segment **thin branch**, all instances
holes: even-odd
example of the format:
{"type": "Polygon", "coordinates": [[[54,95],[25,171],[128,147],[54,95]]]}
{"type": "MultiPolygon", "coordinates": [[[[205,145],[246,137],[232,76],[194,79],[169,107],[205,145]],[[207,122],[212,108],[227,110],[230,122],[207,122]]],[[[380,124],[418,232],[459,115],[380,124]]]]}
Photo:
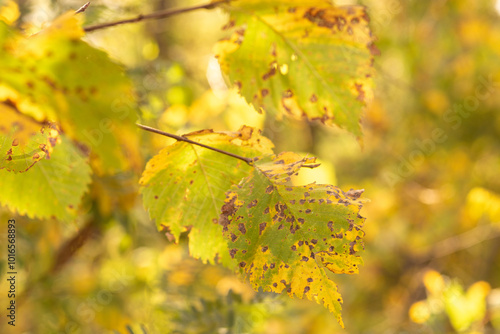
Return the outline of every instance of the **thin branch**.
{"type": "Polygon", "coordinates": [[[156,133],[162,135],[172,138],[176,140],[186,142],[191,144],[200,146],[222,154],[241,160],[252,166],[254,159],[241,156],[222,150],[193,141],[185,137],[172,134],[163,131],[147,126],[140,124],[136,124],[138,127],[150,132],[156,133]]]}
{"type": "Polygon", "coordinates": [[[81,13],[85,11],[88,7],[90,4],[90,2],[85,3],[82,7],[80,7],[77,11],[76,9],[75,14],[81,13]]]}
{"type": "Polygon", "coordinates": [[[315,163],[317,164],[305,164],[300,167],[305,168],[310,168],[312,169],[320,166],[322,164],[318,163],[315,163]]]}
{"type": "Polygon", "coordinates": [[[457,235],[451,237],[436,243],[428,253],[420,257],[419,262],[426,262],[434,259],[443,257],[474,246],[485,241],[500,237],[500,226],[496,223],[485,225],[481,225],[461,234],[457,235]]]}
{"type": "Polygon", "coordinates": [[[212,9],[222,4],[229,2],[231,0],[222,0],[216,2],[195,6],[176,9],[172,9],[160,11],[144,15],[139,15],[135,18],[127,19],[99,24],[88,26],[83,28],[85,32],[89,32],[110,27],[124,24],[131,23],[139,22],[144,20],[153,19],[161,19],[175,15],[188,12],[193,11],[200,9],[212,9]]]}

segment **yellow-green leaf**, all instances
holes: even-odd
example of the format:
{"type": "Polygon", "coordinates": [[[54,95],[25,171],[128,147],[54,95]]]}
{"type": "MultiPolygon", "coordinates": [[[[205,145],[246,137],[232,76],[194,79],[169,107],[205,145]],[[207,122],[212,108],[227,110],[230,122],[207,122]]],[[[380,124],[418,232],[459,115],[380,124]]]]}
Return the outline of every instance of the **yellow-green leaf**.
{"type": "Polygon", "coordinates": [[[82,154],[66,136],[60,136],[60,142],[54,149],[49,159],[44,159],[38,162],[31,168],[23,173],[11,173],[4,169],[0,169],[0,204],[5,205],[12,211],[16,211],[20,214],[41,219],[54,218],[67,221],[75,218],[79,204],[91,181],[91,170],[86,159],[82,154]]]}
{"type": "MultiPolygon", "coordinates": [[[[182,232],[190,228],[189,239],[189,248],[192,256],[213,263],[218,253],[220,262],[228,266],[230,262],[227,247],[222,235],[222,229],[218,222],[218,216],[225,197],[225,193],[232,185],[237,183],[253,169],[243,161],[185,142],[177,142],[163,150],[149,161],[140,181],[144,205],[148,210],[151,218],[155,220],[159,229],[166,225],[177,240],[182,232]]],[[[185,135],[189,139],[195,141],[245,157],[253,157],[271,153],[272,143],[266,138],[261,136],[259,132],[249,127],[242,127],[238,132],[232,133],[213,132],[212,130],[205,130],[185,135]]]]}
{"type": "Polygon", "coordinates": [[[223,70],[229,77],[232,84],[238,86],[241,94],[258,109],[263,109],[277,115],[286,114],[320,120],[327,124],[336,124],[360,137],[361,133],[359,122],[364,102],[372,95],[371,84],[373,54],[377,52],[368,24],[368,17],[363,6],[336,7],[327,1],[302,1],[298,0],[284,1],[243,0],[232,2],[225,7],[231,15],[227,28],[232,30],[231,39],[220,41],[215,47],[215,52],[223,70]]]}
{"type": "Polygon", "coordinates": [[[290,297],[308,298],[322,304],[337,317],[338,322],[343,326],[341,315],[341,296],[337,290],[337,285],[328,276],[325,269],[337,274],[353,274],[358,272],[358,266],[363,263],[359,253],[363,250],[362,238],[364,234],[362,227],[364,220],[359,214],[361,203],[358,199],[360,192],[345,193],[338,188],[331,185],[310,184],[305,186],[291,186],[286,183],[288,177],[296,173],[303,164],[310,163],[312,159],[284,162],[292,156],[288,153],[274,158],[274,168],[270,169],[269,161],[259,160],[249,177],[229,191],[220,218],[231,257],[236,260],[241,270],[249,279],[255,289],[261,287],[266,291],[279,293],[285,290],[290,297]],[[283,175],[277,183],[275,176],[280,169],[283,175]]]}
{"type": "Polygon", "coordinates": [[[49,159],[54,146],[60,141],[59,136],[59,130],[55,124],[41,124],[36,122],[31,118],[18,112],[8,105],[4,103],[0,102],[0,115],[2,122],[0,125],[0,169],[4,168],[8,171],[17,172],[24,172],[31,168],[34,164],[44,158],[49,159]]]}

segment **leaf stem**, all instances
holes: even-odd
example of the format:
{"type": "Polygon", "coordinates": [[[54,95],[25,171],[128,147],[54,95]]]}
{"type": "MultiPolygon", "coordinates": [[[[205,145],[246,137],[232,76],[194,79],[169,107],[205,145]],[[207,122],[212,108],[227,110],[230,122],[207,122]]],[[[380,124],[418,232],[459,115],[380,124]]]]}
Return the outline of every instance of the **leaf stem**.
{"type": "Polygon", "coordinates": [[[88,26],[83,28],[84,32],[89,32],[123,24],[139,22],[144,20],[153,19],[162,19],[171,16],[200,9],[212,9],[217,7],[222,4],[229,2],[231,0],[222,0],[202,5],[195,6],[176,9],[170,9],[156,12],[144,15],[141,14],[134,18],[115,21],[88,26]]]}
{"type": "Polygon", "coordinates": [[[181,141],[200,146],[222,154],[241,160],[252,166],[254,159],[241,156],[213,147],[197,142],[191,140],[185,137],[176,135],[169,133],[147,126],[140,124],[135,124],[140,128],[145,130],[151,132],[166,136],[174,139],[178,141],[181,141]]]}

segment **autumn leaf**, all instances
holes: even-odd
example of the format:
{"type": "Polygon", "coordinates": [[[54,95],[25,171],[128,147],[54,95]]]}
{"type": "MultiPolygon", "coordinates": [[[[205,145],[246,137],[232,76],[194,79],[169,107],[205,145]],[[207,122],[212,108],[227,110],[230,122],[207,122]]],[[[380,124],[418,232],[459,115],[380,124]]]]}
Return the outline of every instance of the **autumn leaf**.
{"type": "Polygon", "coordinates": [[[360,6],[335,7],[326,1],[302,1],[298,0],[284,1],[243,0],[232,2],[224,8],[231,13],[229,23],[224,27],[233,31],[230,39],[220,41],[214,49],[223,71],[228,75],[231,82],[239,88],[241,94],[258,109],[263,109],[279,116],[284,114],[321,120],[325,124],[336,124],[361,137],[361,131],[359,122],[362,109],[366,100],[372,95],[371,84],[373,54],[377,52],[373,44],[373,39],[368,24],[369,20],[364,7],[360,6]]]}
{"type": "Polygon", "coordinates": [[[15,29],[0,21],[0,46],[4,50],[0,55],[0,101],[9,101],[17,110],[39,122],[44,123],[49,121],[57,123],[67,136],[85,145],[90,153],[92,165],[98,173],[113,173],[132,167],[138,167],[141,163],[135,125],[136,109],[131,82],[124,75],[123,68],[111,61],[107,54],[90,46],[80,39],[84,34],[76,16],[72,13],[67,13],[54,21],[51,25],[40,32],[28,38],[21,35],[15,29]]]}
{"type": "Polygon", "coordinates": [[[246,275],[255,289],[261,287],[266,291],[279,293],[285,290],[290,297],[308,298],[322,304],[337,317],[338,322],[343,326],[341,315],[341,296],[334,281],[329,278],[325,269],[337,274],[351,274],[358,273],[358,266],[363,263],[360,254],[364,247],[361,239],[365,235],[361,228],[365,219],[358,214],[362,205],[358,193],[351,195],[331,185],[310,184],[303,186],[292,186],[288,184],[289,178],[305,165],[311,163],[314,159],[302,159],[293,153],[283,153],[271,159],[267,158],[256,162],[256,167],[244,181],[227,192],[220,219],[231,257],[236,260],[242,273],[246,275]]]}
{"type": "MultiPolygon", "coordinates": [[[[237,183],[251,171],[252,167],[240,160],[185,142],[178,142],[165,148],[149,161],[140,181],[144,204],[160,230],[166,225],[177,241],[182,231],[189,229],[189,248],[192,256],[214,264],[217,253],[222,264],[229,265],[230,259],[227,250],[227,246],[222,235],[222,228],[218,223],[220,208],[224,204],[225,193],[232,185],[237,183]]],[[[188,139],[249,158],[272,153],[272,144],[268,139],[260,135],[260,131],[244,126],[237,132],[232,133],[216,132],[205,130],[185,135],[188,139]]]]}
{"type": "Polygon", "coordinates": [[[0,125],[0,169],[5,168],[5,170],[15,172],[24,172],[31,168],[34,164],[44,158],[49,159],[54,147],[60,141],[59,136],[59,130],[55,124],[41,124],[36,122],[31,118],[16,111],[10,105],[0,102],[0,114],[2,121],[0,125]]]}
{"type": "Polygon", "coordinates": [[[30,218],[47,219],[54,218],[69,221],[75,218],[79,204],[91,181],[91,170],[85,158],[67,137],[61,135],[60,142],[52,153],[50,159],[44,159],[38,162],[31,168],[23,173],[12,173],[4,169],[0,170],[0,189],[9,189],[17,191],[0,191],[0,203],[7,206],[12,211],[16,211],[20,214],[29,216],[30,218]]]}

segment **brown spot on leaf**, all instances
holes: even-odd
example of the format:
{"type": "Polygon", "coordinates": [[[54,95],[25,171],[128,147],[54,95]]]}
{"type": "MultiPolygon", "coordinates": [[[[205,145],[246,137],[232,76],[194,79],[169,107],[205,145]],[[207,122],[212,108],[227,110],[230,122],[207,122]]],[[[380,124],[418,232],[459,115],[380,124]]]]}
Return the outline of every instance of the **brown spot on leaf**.
{"type": "Polygon", "coordinates": [[[302,261],[306,262],[310,259],[308,257],[304,256],[303,256],[301,260],[302,261]]]}
{"type": "Polygon", "coordinates": [[[249,207],[249,209],[256,206],[258,202],[258,200],[256,199],[252,200],[247,206],[248,209],[249,207]]]}
{"type": "Polygon", "coordinates": [[[233,233],[231,233],[231,241],[234,242],[237,240],[237,236],[233,233]]]}
{"type": "Polygon", "coordinates": [[[307,209],[305,211],[306,214],[310,214],[312,211],[313,210],[307,209]]]}
{"type": "Polygon", "coordinates": [[[242,268],[246,266],[246,262],[243,261],[239,263],[239,266],[242,268]]]}
{"type": "Polygon", "coordinates": [[[364,101],[365,99],[365,93],[361,84],[355,83],[355,88],[358,93],[357,101],[364,101]]]}
{"type": "Polygon", "coordinates": [[[314,94],[312,94],[310,98],[310,102],[315,103],[316,103],[318,99],[316,95],[314,94]]]}
{"type": "Polygon", "coordinates": [[[298,248],[294,245],[292,245],[291,248],[292,251],[296,251],[297,249],[298,248]]]}
{"type": "Polygon", "coordinates": [[[265,192],[268,194],[271,194],[273,192],[274,188],[272,185],[270,185],[266,188],[265,192]]]}
{"type": "Polygon", "coordinates": [[[238,225],[238,229],[243,235],[246,234],[246,229],[244,224],[243,223],[239,223],[238,225]]]}
{"type": "Polygon", "coordinates": [[[273,65],[269,71],[262,76],[262,78],[264,81],[269,79],[271,77],[275,75],[276,73],[276,69],[273,65]]]}
{"type": "Polygon", "coordinates": [[[329,229],[333,232],[333,221],[329,221],[327,225],[329,229]]]}
{"type": "Polygon", "coordinates": [[[18,138],[15,138],[12,142],[12,146],[18,146],[19,145],[19,141],[18,138]]]}
{"type": "Polygon", "coordinates": [[[233,257],[233,260],[236,253],[237,253],[237,249],[235,247],[233,250],[232,248],[229,252],[232,259],[233,257]]]}
{"type": "Polygon", "coordinates": [[[277,288],[275,287],[277,287],[277,283],[273,283],[273,287],[277,288]]]}
{"type": "Polygon", "coordinates": [[[223,29],[221,30],[226,30],[231,28],[235,26],[235,20],[231,20],[221,28],[223,29]]]}
{"type": "Polygon", "coordinates": [[[260,236],[266,227],[267,225],[267,223],[264,222],[264,223],[259,224],[259,234],[260,236]]]}
{"type": "Polygon", "coordinates": [[[271,263],[270,265],[270,269],[274,269],[275,267],[275,263],[271,263]]]}
{"type": "Polygon", "coordinates": [[[261,249],[262,252],[266,252],[268,250],[268,246],[263,246],[261,249]]]}
{"type": "Polygon", "coordinates": [[[267,89],[262,89],[261,92],[262,97],[264,97],[268,95],[269,94],[269,90],[267,89]]]}
{"type": "Polygon", "coordinates": [[[308,278],[307,281],[308,282],[310,283],[314,281],[313,280],[312,278],[308,278]]]}
{"type": "Polygon", "coordinates": [[[307,285],[304,289],[304,293],[307,293],[310,289],[309,285],[308,287],[307,285]]]}

